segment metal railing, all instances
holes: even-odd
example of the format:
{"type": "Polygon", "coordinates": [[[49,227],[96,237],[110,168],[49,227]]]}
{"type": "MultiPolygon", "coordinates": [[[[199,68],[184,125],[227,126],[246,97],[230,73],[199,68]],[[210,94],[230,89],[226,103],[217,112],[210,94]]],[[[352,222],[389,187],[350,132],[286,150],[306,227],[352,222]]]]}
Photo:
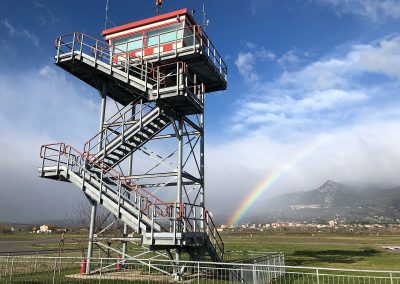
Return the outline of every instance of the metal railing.
{"type": "Polygon", "coordinates": [[[200,106],[205,92],[204,84],[197,79],[197,75],[191,72],[190,71],[186,63],[182,61],[172,63],[158,66],[154,69],[153,77],[157,83],[153,86],[153,99],[160,98],[160,94],[167,93],[183,94],[188,95],[200,106]]]}
{"type": "Polygon", "coordinates": [[[125,57],[123,61],[119,61],[117,67],[114,66],[112,54],[119,48],[111,46],[105,41],[100,40],[79,32],[75,32],[57,37],[55,41],[55,46],[57,50],[55,59],[57,63],[62,59],[66,58],[73,59],[77,57],[81,58],[84,55],[90,55],[93,59],[93,63],[95,67],[100,61],[108,65],[110,75],[113,71],[113,67],[123,71],[127,74],[125,76],[129,82],[131,75],[144,81],[144,85],[147,86],[147,83],[153,84],[155,83],[149,75],[153,73],[153,64],[143,59],[130,54],[125,57]]]}
{"type": "MultiPolygon", "coordinates": [[[[210,249],[212,250],[214,254],[218,257],[218,261],[222,261],[224,257],[224,243],[208,211],[203,207],[196,205],[185,203],[182,204],[174,202],[170,202],[167,214],[160,214],[155,210],[153,210],[152,217],[153,222],[161,224],[168,222],[164,227],[169,228],[169,232],[174,233],[174,242],[177,237],[177,233],[188,233],[192,232],[194,233],[198,232],[206,234],[211,245],[210,249]]],[[[153,239],[153,231],[151,231],[151,239],[153,239]]],[[[151,206],[159,206],[155,204],[151,206]]],[[[166,203],[162,204],[166,206],[166,203]]]]}
{"type": "MultiPolygon", "coordinates": [[[[118,216],[121,209],[126,203],[132,206],[145,215],[151,220],[151,236],[153,239],[154,225],[158,224],[161,219],[170,221],[169,232],[172,228],[176,238],[176,233],[197,232],[201,232],[206,233],[209,239],[209,243],[212,253],[218,255],[218,260],[222,260],[224,256],[224,243],[208,211],[203,208],[204,216],[196,217],[189,217],[195,206],[188,204],[180,204],[172,202],[164,202],[144,188],[138,185],[128,178],[124,176],[113,168],[104,168],[104,164],[89,158],[87,153],[81,153],[71,146],[64,143],[55,143],[41,146],[40,156],[42,159],[41,175],[43,176],[45,167],[55,167],[56,173],[60,173],[61,167],[65,167],[67,177],[69,172],[73,172],[82,178],[82,189],[87,181],[95,182],[99,194],[95,198],[100,200],[104,193],[118,205],[118,216]],[[194,228],[192,222],[195,222],[194,228]]],[[[136,217],[140,219],[140,214],[136,217]]]]}
{"type": "Polygon", "coordinates": [[[260,283],[281,284],[400,284],[400,271],[364,270],[340,269],[285,266],[282,254],[266,256],[263,262],[251,263],[221,263],[161,260],[149,259],[136,260],[128,259],[95,258],[91,261],[99,267],[96,274],[88,275],[81,274],[82,259],[78,258],[43,257],[0,257],[0,283],[109,283],[180,283],[249,283],[256,284],[260,283]]]}
{"type": "Polygon", "coordinates": [[[118,112],[113,116],[115,119],[107,123],[103,129],[87,141],[84,145],[84,152],[94,157],[101,151],[106,151],[108,145],[115,142],[116,140],[120,139],[122,143],[125,139],[125,135],[128,130],[132,127],[138,126],[138,130],[141,130],[143,125],[143,120],[145,120],[147,115],[151,115],[156,106],[149,103],[145,103],[141,100],[137,101],[135,99],[131,104],[127,105],[124,109],[118,112]]]}
{"type": "MultiPolygon", "coordinates": [[[[108,193],[109,198],[111,193],[119,199],[115,200],[119,206],[123,206],[125,202],[129,204],[150,218],[151,218],[150,206],[155,203],[163,205],[163,202],[144,188],[141,187],[125,177],[113,168],[105,168],[104,164],[92,160],[89,162],[87,154],[83,154],[71,146],[64,143],[52,143],[54,144],[42,145],[40,155],[42,159],[41,175],[43,176],[45,167],[55,167],[57,174],[60,173],[61,167],[65,167],[67,176],[70,171],[78,175],[82,178],[82,187],[89,180],[94,181],[98,183],[97,187],[99,192],[98,199],[102,198],[103,193],[108,193]]],[[[160,205],[156,208],[163,214],[167,214],[168,207],[162,208],[160,205]]]]}
{"type": "MultiPolygon", "coordinates": [[[[57,62],[65,58],[71,59],[80,58],[84,55],[89,55],[92,59],[95,67],[99,61],[107,64],[109,74],[111,74],[114,68],[125,72],[125,76],[128,81],[132,76],[142,80],[146,88],[148,83],[154,87],[160,87],[160,80],[156,80],[164,75],[160,72],[160,66],[154,67],[153,63],[147,61],[143,55],[148,47],[141,47],[139,52],[128,51],[121,49],[122,45],[128,45],[136,41],[131,41],[121,44],[111,46],[106,42],[78,32],[68,34],[56,37],[55,46],[57,51],[55,58],[57,62]]],[[[208,60],[218,73],[226,80],[227,76],[227,68],[225,63],[220,55],[203,30],[198,25],[186,28],[177,30],[176,34],[181,30],[188,30],[191,34],[183,37],[180,41],[182,42],[182,47],[178,48],[178,44],[176,44],[175,52],[182,48],[201,49],[203,54],[207,55],[208,60]]],[[[194,85],[186,81],[186,86],[201,85],[200,82],[196,84],[196,79],[194,85]]],[[[164,34],[159,34],[154,36],[159,38],[164,34]]],[[[161,44],[167,44],[168,42],[163,43],[161,44]]],[[[159,54],[161,49],[158,49],[159,54]]]]}

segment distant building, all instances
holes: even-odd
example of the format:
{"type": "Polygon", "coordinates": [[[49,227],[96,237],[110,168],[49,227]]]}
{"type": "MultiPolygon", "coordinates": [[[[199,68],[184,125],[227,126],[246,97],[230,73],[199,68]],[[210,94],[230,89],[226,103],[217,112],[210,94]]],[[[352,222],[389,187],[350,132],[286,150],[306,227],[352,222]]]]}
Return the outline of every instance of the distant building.
{"type": "Polygon", "coordinates": [[[329,227],[333,228],[333,227],[337,226],[337,220],[330,220],[328,223],[329,227]]]}
{"type": "Polygon", "coordinates": [[[48,225],[43,224],[45,225],[40,226],[40,228],[37,232],[38,234],[43,233],[48,234],[52,232],[51,229],[50,231],[48,225]]]}

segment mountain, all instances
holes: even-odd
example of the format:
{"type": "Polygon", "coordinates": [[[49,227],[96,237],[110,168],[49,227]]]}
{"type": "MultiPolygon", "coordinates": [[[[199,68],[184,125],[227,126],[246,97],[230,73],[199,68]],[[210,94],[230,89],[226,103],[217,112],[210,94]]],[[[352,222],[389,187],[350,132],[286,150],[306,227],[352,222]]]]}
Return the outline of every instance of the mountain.
{"type": "MultiPolygon", "coordinates": [[[[296,220],[342,218],[349,221],[359,222],[363,221],[374,222],[389,222],[400,219],[400,187],[388,188],[383,189],[375,184],[374,188],[370,185],[364,187],[351,185],[342,184],[331,180],[327,180],[318,188],[308,191],[288,193],[263,202],[261,208],[257,208],[257,212],[262,212],[262,218],[277,219],[298,219],[296,220]]],[[[261,215],[257,215],[257,219],[260,220],[261,215]]]]}
{"type": "Polygon", "coordinates": [[[314,204],[321,208],[326,208],[344,206],[349,206],[355,202],[359,195],[355,192],[346,188],[343,184],[338,183],[331,180],[327,180],[323,185],[316,189],[301,194],[299,200],[297,201],[299,204],[310,205],[314,204]]]}
{"type": "Polygon", "coordinates": [[[396,187],[382,190],[374,194],[371,199],[366,199],[363,203],[364,206],[372,206],[378,208],[391,208],[396,210],[400,210],[400,186],[396,187]]]}

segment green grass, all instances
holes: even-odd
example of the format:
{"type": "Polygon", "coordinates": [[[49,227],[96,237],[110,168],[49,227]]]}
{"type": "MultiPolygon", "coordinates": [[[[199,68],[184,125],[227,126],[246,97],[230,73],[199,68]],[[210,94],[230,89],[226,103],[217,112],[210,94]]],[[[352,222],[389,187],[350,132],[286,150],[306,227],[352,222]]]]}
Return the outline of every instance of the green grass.
{"type": "Polygon", "coordinates": [[[272,232],[244,233],[238,232],[236,233],[224,233],[222,236],[224,240],[226,250],[263,251],[267,251],[284,252],[286,265],[308,266],[342,268],[363,269],[376,269],[399,270],[400,254],[382,249],[382,246],[393,245],[400,245],[400,235],[371,235],[347,234],[325,233],[301,233],[279,232],[272,232]]]}
{"type": "MultiPolygon", "coordinates": [[[[341,268],[366,269],[399,270],[400,257],[400,253],[393,252],[383,249],[382,246],[400,246],[400,235],[383,235],[324,233],[304,233],[282,232],[235,232],[222,234],[225,244],[225,251],[265,251],[284,252],[286,265],[307,266],[341,268]]],[[[36,240],[29,248],[30,250],[58,249],[58,241],[62,235],[45,235],[25,233],[18,233],[16,234],[0,234],[0,241],[15,240],[36,240]],[[54,239],[54,243],[41,242],[42,239],[54,239]]],[[[87,235],[65,235],[66,241],[64,249],[74,249],[85,250],[87,245],[87,235]],[[68,240],[76,240],[72,243],[68,243],[68,240]]],[[[138,247],[130,246],[131,250],[138,247]]],[[[76,253],[77,257],[82,253],[76,253]]]]}

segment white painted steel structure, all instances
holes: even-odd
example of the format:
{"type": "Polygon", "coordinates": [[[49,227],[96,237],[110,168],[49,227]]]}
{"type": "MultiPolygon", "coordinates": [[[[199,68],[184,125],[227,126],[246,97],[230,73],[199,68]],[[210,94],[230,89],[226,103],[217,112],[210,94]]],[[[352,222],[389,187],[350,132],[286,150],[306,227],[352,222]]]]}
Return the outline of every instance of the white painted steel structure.
{"type": "MultiPolygon", "coordinates": [[[[134,243],[145,246],[151,251],[160,251],[158,255],[172,261],[179,261],[182,254],[187,254],[191,260],[207,260],[221,262],[224,255],[224,245],[210,214],[205,205],[204,176],[204,99],[208,85],[212,91],[222,90],[226,88],[227,67],[207,36],[198,25],[175,31],[181,35],[182,44],[176,44],[177,36],[172,49],[167,50],[159,49],[146,58],[143,46],[141,56],[81,33],[73,33],[57,37],[55,63],[68,72],[98,90],[102,99],[99,132],[87,141],[81,151],[65,143],[43,145],[40,152],[42,164],[39,170],[40,177],[70,182],[82,190],[92,205],[86,268],[87,275],[99,270],[91,264],[93,245],[97,245],[108,257],[118,255],[125,259],[136,257],[129,254],[128,243],[134,243]],[[100,204],[114,217],[115,221],[96,232],[96,211],[100,204]],[[125,228],[121,237],[105,235],[114,222],[121,222],[125,228]],[[106,119],[106,112],[114,100],[117,112],[106,119]],[[161,154],[152,149],[169,149],[167,153],[161,154]]],[[[157,35],[159,44],[161,35],[157,35]]]]}

